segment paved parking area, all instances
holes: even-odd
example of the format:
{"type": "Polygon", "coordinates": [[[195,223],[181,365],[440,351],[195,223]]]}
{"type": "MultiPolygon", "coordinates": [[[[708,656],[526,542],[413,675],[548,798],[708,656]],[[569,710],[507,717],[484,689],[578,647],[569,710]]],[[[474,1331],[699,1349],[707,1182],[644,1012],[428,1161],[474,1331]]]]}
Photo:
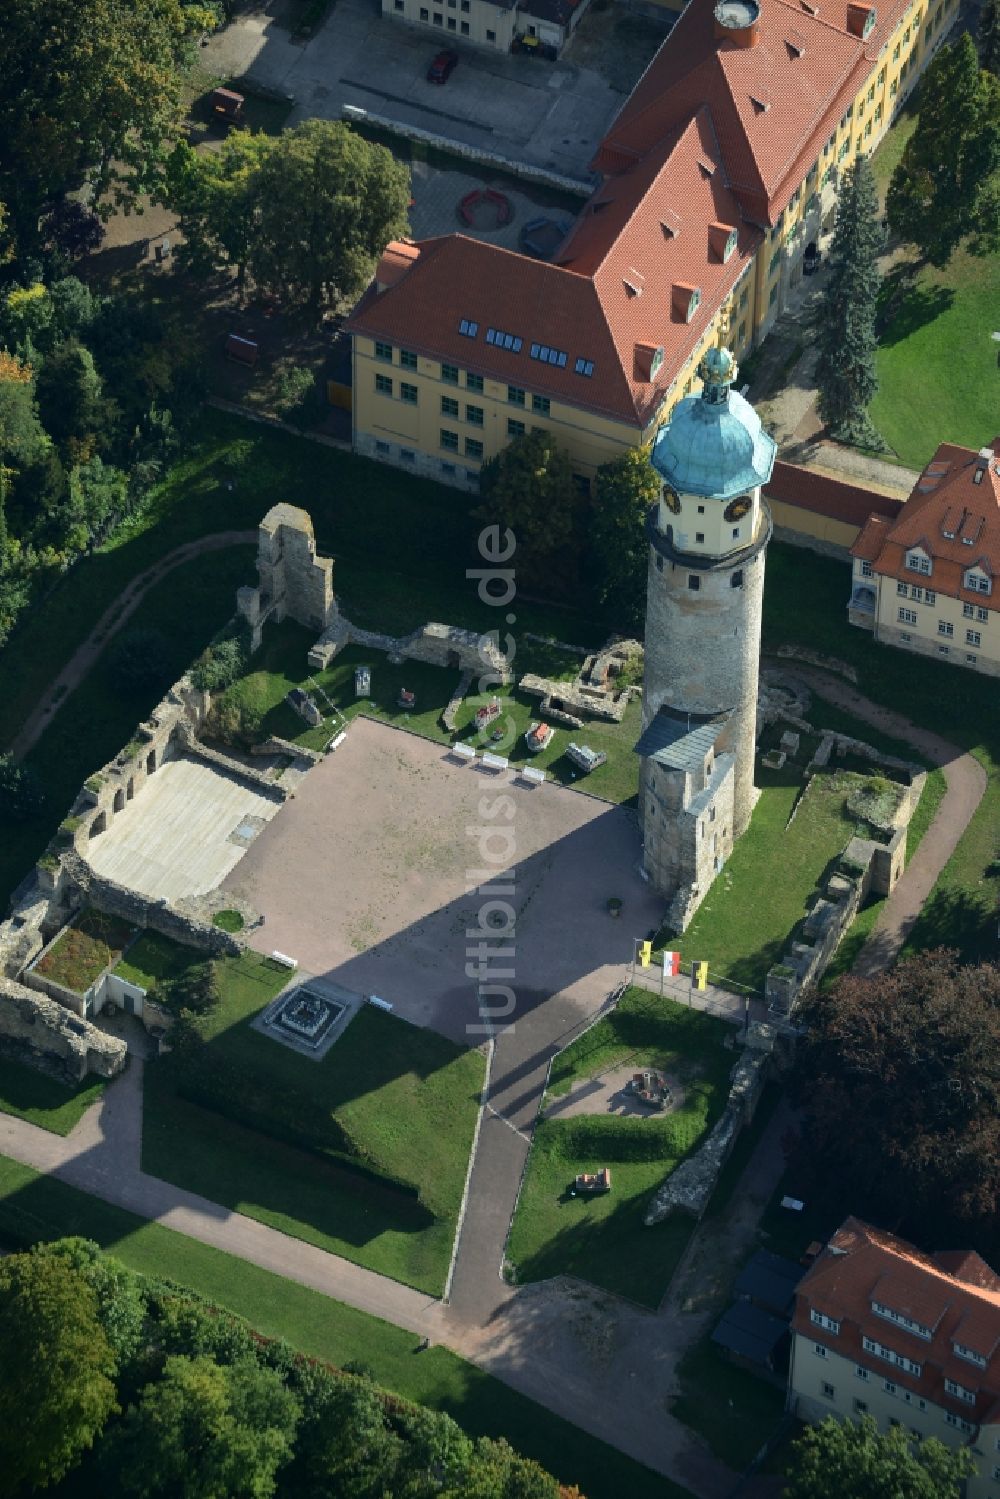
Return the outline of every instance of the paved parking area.
{"type": "MultiPolygon", "coordinates": [[[[279,950],[297,958],[302,969],[356,994],[375,993],[392,1003],[399,1014],[466,1043],[483,1040],[475,1007],[477,943],[496,946],[489,901],[508,903],[516,915],[511,958],[489,965],[514,969],[502,982],[514,990],[514,1025],[560,993],[570,1022],[593,1011],[620,978],[631,953],[633,935],[643,936],[662,919],[663,903],[638,876],[639,834],[633,812],[553,784],[533,788],[451,760],[444,747],[368,719],[355,719],[342,746],[307,775],[276,818],[262,831],[224,883],[264,915],[265,925],[246,934],[259,951],[279,950]],[[625,920],[613,920],[605,909],[610,895],[623,898],[625,920]],[[489,881],[512,888],[485,895],[480,886],[489,881]]],[[[507,1000],[498,994],[489,999],[498,1016],[507,1000]]]]}
{"type": "MultiPolygon", "coordinates": [[[[589,13],[581,23],[581,32],[556,64],[520,55],[504,55],[458,45],[461,62],[444,87],[426,82],[427,65],[439,46],[456,42],[383,18],[376,0],[336,0],[324,25],[308,42],[295,42],[284,23],[282,0],[244,11],[201,52],[204,67],[234,76],[248,74],[264,85],[289,93],[296,100],[289,124],[311,117],[339,118],[345,102],[447,138],[587,181],[587,163],[655,46],[656,29],[641,37],[630,49],[627,28],[609,82],[597,65],[601,48],[588,46],[589,13]],[[574,62],[577,50],[585,63],[574,62]]],[[[603,10],[592,18],[599,37],[610,24],[603,10]]]]}

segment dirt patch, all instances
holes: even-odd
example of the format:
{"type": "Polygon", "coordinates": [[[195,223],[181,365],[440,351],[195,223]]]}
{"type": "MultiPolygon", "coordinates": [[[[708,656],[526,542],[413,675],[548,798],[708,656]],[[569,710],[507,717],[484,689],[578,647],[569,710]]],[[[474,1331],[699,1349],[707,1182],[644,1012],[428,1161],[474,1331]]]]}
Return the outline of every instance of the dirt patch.
{"type": "Polygon", "coordinates": [[[671,1093],[671,1101],[665,1110],[654,1110],[642,1104],[627,1088],[637,1069],[637,1065],[633,1062],[573,1084],[569,1092],[555,1100],[545,1111],[545,1117],[552,1119],[585,1115],[606,1114],[660,1118],[677,1110],[683,1104],[686,1092],[682,1079],[676,1073],[661,1072],[671,1093]]]}

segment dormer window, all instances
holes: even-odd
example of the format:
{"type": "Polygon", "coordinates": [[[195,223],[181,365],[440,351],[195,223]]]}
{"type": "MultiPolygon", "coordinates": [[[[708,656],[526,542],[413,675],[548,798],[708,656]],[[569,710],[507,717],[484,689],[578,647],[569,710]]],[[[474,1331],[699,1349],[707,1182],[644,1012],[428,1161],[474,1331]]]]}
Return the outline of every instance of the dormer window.
{"type": "Polygon", "coordinates": [[[964,1386],[949,1378],[945,1378],[944,1385],[946,1393],[969,1404],[974,1404],[976,1400],[976,1394],[964,1386]]]}
{"type": "Polygon", "coordinates": [[[834,1334],[839,1334],[841,1325],[839,1320],[834,1319],[821,1312],[814,1308],[810,1310],[810,1319],[813,1324],[822,1328],[834,1334]]]}
{"type": "Polygon", "coordinates": [[[692,319],[700,304],[701,294],[700,288],[684,283],[674,283],[672,287],[671,308],[674,315],[683,321],[689,323],[692,319]]]}
{"type": "Polygon", "coordinates": [[[991,578],[978,568],[966,570],[963,581],[965,587],[970,590],[989,595],[992,587],[991,578]]]}
{"type": "Polygon", "coordinates": [[[906,554],[905,566],[909,569],[927,575],[932,573],[932,563],[930,557],[920,549],[913,549],[906,554]]]}
{"type": "Polygon", "coordinates": [[[738,231],[736,227],[719,222],[712,222],[709,226],[709,241],[712,252],[724,263],[728,261],[736,250],[738,242],[738,231]]]}
{"type": "Polygon", "coordinates": [[[957,1341],[952,1344],[956,1355],[982,1369],[986,1368],[988,1364],[987,1358],[980,1353],[957,1341]]]}
{"type": "MultiPolygon", "coordinates": [[[[886,1319],[926,1340],[931,1340],[934,1331],[929,1327],[916,1321],[876,1300],[872,1300],[871,1308],[874,1313],[886,1319]]],[[[919,591],[915,591],[916,597],[919,591]]]]}

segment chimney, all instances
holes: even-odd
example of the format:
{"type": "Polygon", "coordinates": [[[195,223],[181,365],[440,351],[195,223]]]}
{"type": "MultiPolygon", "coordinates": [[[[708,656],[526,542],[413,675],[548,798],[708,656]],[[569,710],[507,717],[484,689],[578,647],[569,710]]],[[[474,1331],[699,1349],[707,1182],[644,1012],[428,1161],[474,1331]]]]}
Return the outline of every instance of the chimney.
{"type": "Polygon", "coordinates": [[[756,0],[718,0],[714,10],[714,33],[716,40],[729,42],[733,47],[746,49],[756,46],[760,40],[759,25],[760,7],[756,0]]]}

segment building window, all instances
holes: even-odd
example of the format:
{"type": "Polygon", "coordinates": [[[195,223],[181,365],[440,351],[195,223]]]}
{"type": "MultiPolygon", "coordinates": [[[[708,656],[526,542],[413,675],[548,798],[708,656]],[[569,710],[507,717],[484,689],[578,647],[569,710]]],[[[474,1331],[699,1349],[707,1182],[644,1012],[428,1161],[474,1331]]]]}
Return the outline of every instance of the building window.
{"type": "Polygon", "coordinates": [[[376,452],[382,455],[387,455],[390,451],[390,445],[388,442],[380,440],[376,440],[375,446],[376,452]]]}
{"type": "Polygon", "coordinates": [[[748,304],[749,289],[745,286],[740,293],[739,302],[739,309],[742,310],[746,308],[748,304]]]}
{"type": "Polygon", "coordinates": [[[743,586],[743,572],[741,568],[732,574],[730,582],[732,588],[739,588],[743,586]]]}
{"type": "Polygon", "coordinates": [[[945,1412],[945,1419],[946,1424],[967,1434],[971,1433],[974,1429],[972,1424],[965,1419],[950,1412],[945,1412]]]}
{"type": "Polygon", "coordinates": [[[855,1365],[855,1375],[860,1379],[867,1382],[870,1377],[870,1371],[862,1365],[855,1365]]]}
{"type": "Polygon", "coordinates": [[[991,590],[991,582],[988,576],[981,573],[969,570],[966,574],[964,581],[966,587],[973,591],[977,591],[985,594],[989,594],[991,590]]]}
{"type": "Polygon", "coordinates": [[[697,514],[704,514],[706,511],[706,507],[703,505],[698,505],[697,510],[697,514]]]}
{"type": "Polygon", "coordinates": [[[950,648],[946,645],[938,645],[937,649],[939,654],[946,656],[950,654],[950,648]]]}
{"type": "Polygon", "coordinates": [[[487,43],[495,44],[496,40],[496,35],[495,31],[487,29],[485,34],[487,43]]]}
{"type": "Polygon", "coordinates": [[[421,7],[419,13],[419,17],[422,22],[429,22],[429,9],[421,7]]]}
{"type": "Polygon", "coordinates": [[[400,458],[407,463],[414,463],[416,456],[414,450],[411,450],[400,448],[400,458]]]}
{"type": "Polygon", "coordinates": [[[403,402],[410,404],[417,404],[418,400],[418,386],[405,382],[400,382],[400,397],[403,402]]]}
{"type": "Polygon", "coordinates": [[[904,597],[907,597],[908,593],[908,585],[904,582],[897,582],[897,595],[904,597]]]}
{"type": "Polygon", "coordinates": [[[978,622],[984,623],[988,622],[988,612],[985,608],[977,607],[976,610],[976,618],[978,622]]]}
{"type": "Polygon", "coordinates": [[[739,539],[740,535],[740,527],[736,527],[732,529],[732,539],[739,539]]]}
{"type": "Polygon", "coordinates": [[[932,568],[931,560],[924,553],[917,551],[912,551],[906,555],[906,567],[910,569],[926,575],[930,575],[932,568]]]}
{"type": "Polygon", "coordinates": [[[477,460],[481,459],[483,455],[483,443],[477,439],[465,438],[465,456],[477,460]]]}
{"type": "Polygon", "coordinates": [[[966,630],[966,644],[975,647],[981,647],[981,632],[973,630],[966,630]]]}
{"type": "Polygon", "coordinates": [[[971,1390],[963,1386],[950,1378],[945,1378],[944,1386],[947,1393],[969,1404],[975,1404],[976,1398],[976,1394],[971,1390]]]}
{"type": "Polygon", "coordinates": [[[461,0],[460,8],[463,14],[468,14],[470,11],[470,0],[461,0]]]}
{"type": "Polygon", "coordinates": [[[474,405],[467,404],[465,408],[465,419],[469,424],[481,427],[484,425],[484,409],[474,405]]]}
{"type": "Polygon", "coordinates": [[[966,654],[965,659],[966,663],[971,664],[975,664],[977,661],[977,656],[974,654],[966,654]]]}
{"type": "Polygon", "coordinates": [[[393,390],[393,382],[391,378],[380,374],[376,374],[375,379],[375,386],[376,392],[388,396],[392,396],[393,390]]]}
{"type": "Polygon", "coordinates": [[[469,36],[470,32],[470,26],[468,22],[462,21],[460,24],[460,34],[464,36],[469,36]]]}
{"type": "MultiPolygon", "coordinates": [[[[927,588],[923,595],[925,603],[932,605],[936,604],[936,592],[927,588]]],[[[919,591],[915,590],[915,594],[919,591]]]]}
{"type": "Polygon", "coordinates": [[[656,566],[658,571],[663,572],[663,557],[658,551],[655,555],[656,559],[656,566]]]}
{"type": "Polygon", "coordinates": [[[912,637],[909,633],[901,632],[900,636],[900,640],[905,643],[909,643],[912,641],[912,637]]]}
{"type": "Polygon", "coordinates": [[[508,418],[507,423],[507,435],[512,438],[522,436],[525,431],[525,424],[521,421],[512,418],[508,418]]]}
{"type": "Polygon", "coordinates": [[[810,1319],[812,1323],[834,1334],[839,1334],[840,1330],[840,1321],[832,1318],[821,1312],[813,1308],[810,1312],[810,1319]]]}
{"type": "Polygon", "coordinates": [[[550,415],[550,401],[547,397],[532,394],[532,411],[537,414],[550,415]]]}
{"type": "Polygon", "coordinates": [[[862,577],[869,578],[873,576],[873,569],[871,563],[866,560],[862,560],[860,566],[860,572],[862,577]]]}
{"type": "Polygon", "coordinates": [[[405,8],[405,0],[394,0],[394,10],[397,12],[403,12],[405,8]]]}
{"type": "Polygon", "coordinates": [[[954,633],[954,626],[950,621],[938,620],[938,634],[945,637],[952,637],[954,633]]]}
{"type": "Polygon", "coordinates": [[[414,370],[417,369],[417,355],[411,351],[400,349],[400,363],[401,367],[414,370]]]}
{"type": "Polygon", "coordinates": [[[525,390],[508,384],[507,393],[507,397],[508,403],[523,407],[525,406],[525,390]]]}
{"type": "Polygon", "coordinates": [[[865,1414],[868,1410],[868,1405],[866,1401],[858,1398],[854,1398],[853,1403],[853,1408],[856,1414],[865,1414]]]}
{"type": "MultiPolygon", "coordinates": [[[[447,30],[454,33],[457,29],[457,21],[455,17],[448,16],[447,21],[447,30]]],[[[454,0],[450,0],[450,3],[454,3],[454,0]]]]}
{"type": "Polygon", "coordinates": [[[459,376],[459,371],[457,366],[442,363],[441,368],[441,378],[445,383],[458,384],[459,376]]]}
{"type": "Polygon", "coordinates": [[[883,1383],[883,1387],[886,1393],[895,1396],[898,1390],[896,1383],[887,1379],[883,1383]]]}
{"type": "Polygon", "coordinates": [[[483,377],[477,374],[466,372],[466,388],[471,391],[482,393],[484,386],[483,377]]]}
{"type": "Polygon", "coordinates": [[[441,472],[447,475],[454,476],[456,472],[456,466],[452,463],[441,460],[441,472]]]}
{"type": "Polygon", "coordinates": [[[459,404],[456,399],[449,397],[441,397],[441,410],[442,414],[453,418],[458,418],[459,414],[459,404]]]}
{"type": "Polygon", "coordinates": [[[393,358],[393,344],[382,341],[376,341],[375,346],[375,357],[380,360],[386,361],[391,363],[393,358]]]}
{"type": "Polygon", "coordinates": [[[688,576],[688,588],[692,591],[700,591],[700,576],[696,574],[692,574],[688,576]]]}
{"type": "Polygon", "coordinates": [[[835,1397],[835,1389],[833,1385],[827,1381],[823,1381],[821,1385],[821,1392],[824,1397],[832,1401],[835,1397]]]}
{"type": "Polygon", "coordinates": [[[696,535],[696,543],[703,544],[705,540],[705,533],[698,532],[696,535]]]}
{"type": "MultiPolygon", "coordinates": [[[[975,617],[974,606],[966,602],[963,606],[963,617],[967,619],[971,619],[975,617]]],[[[956,1352],[957,1350],[957,1344],[956,1346],[956,1352]]]]}
{"type": "Polygon", "coordinates": [[[914,625],[917,623],[917,612],[907,608],[900,607],[898,611],[898,619],[900,623],[914,625]]]}
{"type": "Polygon", "coordinates": [[[778,288],[776,283],[771,289],[769,296],[769,306],[773,306],[777,300],[778,288]]]}
{"type": "Polygon", "coordinates": [[[435,12],[433,16],[433,26],[442,27],[444,18],[442,13],[435,12]]]}
{"type": "Polygon", "coordinates": [[[459,438],[457,433],[446,429],[441,429],[439,435],[441,448],[448,451],[457,452],[459,447],[459,438]]]}
{"type": "Polygon", "coordinates": [[[458,331],[462,334],[460,335],[475,339],[478,333],[478,322],[464,318],[460,320],[458,331]]]}

